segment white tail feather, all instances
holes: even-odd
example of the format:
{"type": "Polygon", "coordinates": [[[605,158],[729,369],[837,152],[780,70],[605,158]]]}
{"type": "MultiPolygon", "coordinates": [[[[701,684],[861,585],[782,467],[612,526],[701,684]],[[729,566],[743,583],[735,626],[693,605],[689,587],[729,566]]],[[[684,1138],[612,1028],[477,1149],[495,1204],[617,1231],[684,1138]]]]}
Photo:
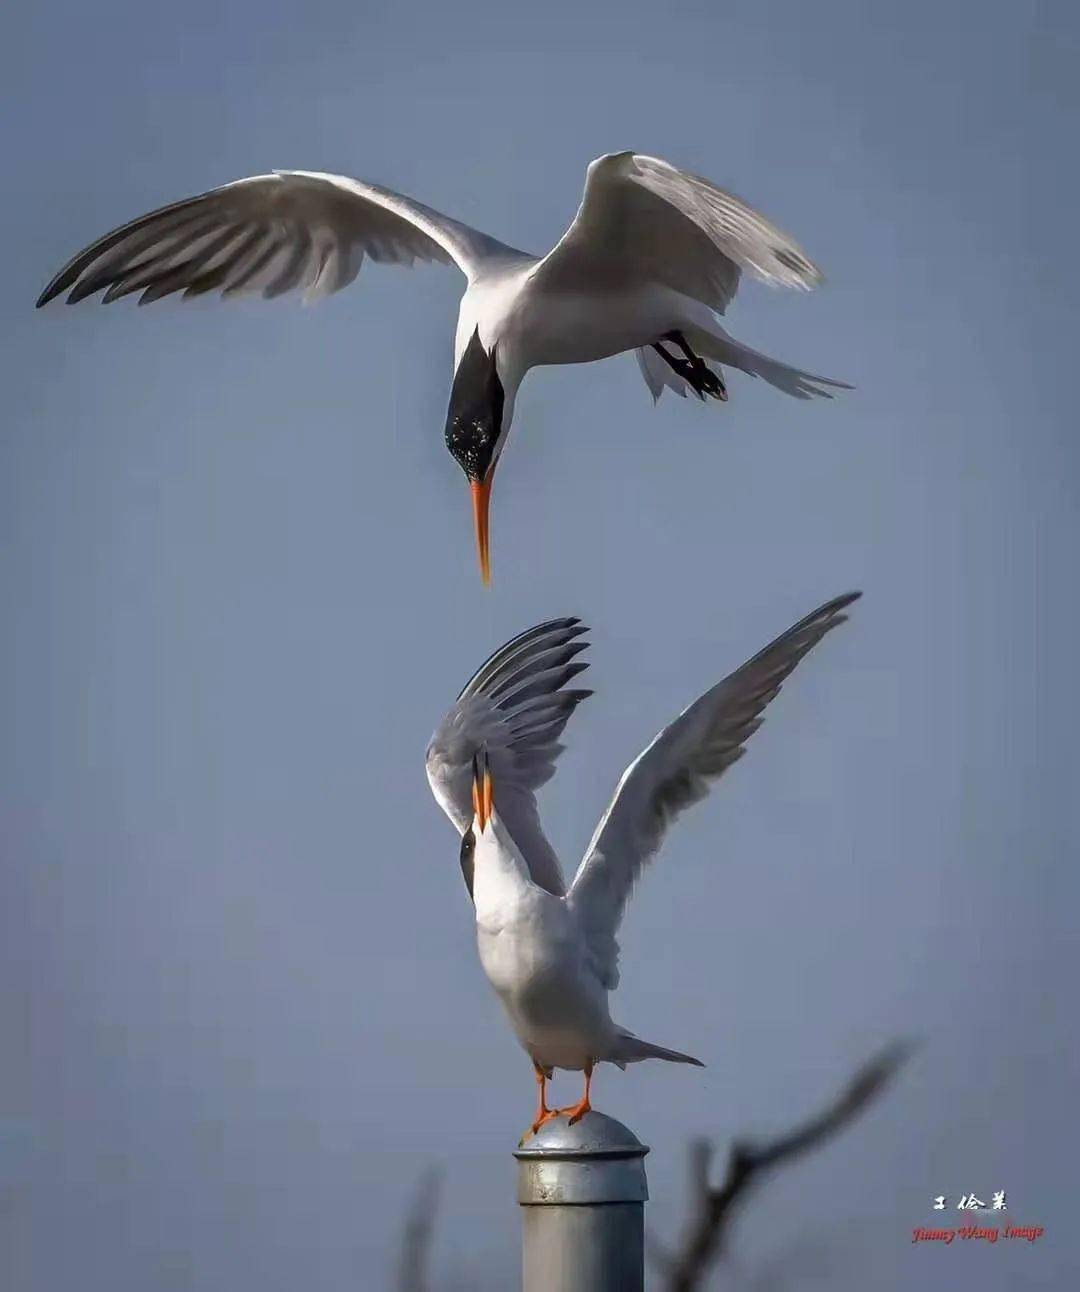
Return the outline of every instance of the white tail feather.
{"type": "Polygon", "coordinates": [[[704,1067],[701,1061],[689,1055],[644,1041],[628,1032],[621,1032],[618,1037],[616,1049],[611,1061],[623,1064],[654,1058],[672,1062],[704,1067]]]}
{"type": "Polygon", "coordinates": [[[690,327],[685,330],[690,346],[704,357],[716,360],[724,365],[736,368],[754,377],[760,377],[770,384],[793,397],[806,400],[815,397],[833,398],[826,388],[853,389],[848,383],[812,374],[785,364],[736,341],[717,324],[713,324],[711,330],[701,326],[690,327]]]}
{"type": "Polygon", "coordinates": [[[665,388],[669,388],[680,397],[685,398],[691,389],[688,383],[671,368],[655,350],[652,346],[638,348],[635,353],[639,367],[655,403],[659,400],[660,396],[665,388]]]}

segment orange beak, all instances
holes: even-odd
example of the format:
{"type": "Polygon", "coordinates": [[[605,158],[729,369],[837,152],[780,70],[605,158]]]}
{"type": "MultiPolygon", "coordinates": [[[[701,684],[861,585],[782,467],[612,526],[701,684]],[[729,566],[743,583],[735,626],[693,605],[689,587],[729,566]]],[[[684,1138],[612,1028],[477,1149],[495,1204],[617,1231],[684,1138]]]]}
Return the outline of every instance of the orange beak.
{"type": "Polygon", "coordinates": [[[470,481],[477,544],[482,580],[485,586],[489,585],[491,580],[489,545],[489,507],[493,473],[492,467],[484,481],[470,481]]]}
{"type": "Polygon", "coordinates": [[[485,756],[482,774],[474,758],[474,767],[472,795],[474,814],[483,833],[492,814],[493,802],[493,792],[492,781],[485,756]]]}

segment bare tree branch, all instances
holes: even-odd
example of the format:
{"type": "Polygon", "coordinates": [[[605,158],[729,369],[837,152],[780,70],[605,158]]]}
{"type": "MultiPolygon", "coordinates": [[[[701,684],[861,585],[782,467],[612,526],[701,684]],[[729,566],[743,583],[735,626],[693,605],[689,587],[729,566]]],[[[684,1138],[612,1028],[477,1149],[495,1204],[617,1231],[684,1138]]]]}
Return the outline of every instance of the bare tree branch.
{"type": "Polygon", "coordinates": [[[443,1174],[438,1167],[430,1167],[421,1178],[414,1200],[407,1215],[402,1237],[396,1285],[397,1292],[430,1292],[430,1268],[432,1244],[443,1174]]]}
{"type": "Polygon", "coordinates": [[[845,1127],[884,1091],[912,1049],[910,1043],[896,1042],[858,1070],[841,1094],[820,1114],[786,1134],[760,1144],[736,1141],[731,1147],[724,1181],[715,1188],[708,1183],[713,1147],[706,1140],[695,1141],[690,1150],[691,1181],[695,1197],[695,1210],[678,1251],[673,1254],[651,1245],[650,1256],[665,1275],[668,1292],[691,1292],[702,1287],[707,1272],[724,1250],[735,1204],[743,1201],[748,1191],[775,1169],[822,1145],[845,1127]]]}

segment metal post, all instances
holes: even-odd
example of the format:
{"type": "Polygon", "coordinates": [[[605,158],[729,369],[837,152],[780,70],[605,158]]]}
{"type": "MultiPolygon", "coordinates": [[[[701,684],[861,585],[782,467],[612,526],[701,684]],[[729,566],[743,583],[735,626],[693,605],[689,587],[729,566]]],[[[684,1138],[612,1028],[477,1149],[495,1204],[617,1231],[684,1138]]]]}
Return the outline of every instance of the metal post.
{"type": "Polygon", "coordinates": [[[523,1292],[644,1292],[644,1204],[648,1196],[644,1157],[649,1151],[625,1125],[594,1110],[572,1127],[563,1116],[547,1123],[514,1154],[519,1164],[518,1202],[523,1209],[523,1292]]]}

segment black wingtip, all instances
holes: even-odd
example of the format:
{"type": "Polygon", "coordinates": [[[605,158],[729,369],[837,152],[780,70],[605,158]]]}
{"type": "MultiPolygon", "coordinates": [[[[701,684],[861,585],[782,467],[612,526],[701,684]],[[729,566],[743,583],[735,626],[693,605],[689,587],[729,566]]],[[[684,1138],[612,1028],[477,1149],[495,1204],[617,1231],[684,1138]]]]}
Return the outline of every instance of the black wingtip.
{"type": "Polygon", "coordinates": [[[822,611],[833,613],[844,609],[861,598],[863,594],[861,590],[853,590],[838,597],[824,606],[822,611]]]}
{"type": "Polygon", "coordinates": [[[827,626],[831,628],[847,621],[847,616],[843,612],[861,598],[863,594],[861,590],[853,590],[836,597],[825,603],[809,615],[800,623],[799,627],[808,626],[816,622],[827,621],[827,626]]]}
{"type": "Polygon", "coordinates": [[[588,633],[589,629],[579,618],[572,616],[545,621],[521,632],[494,651],[473,675],[459,693],[458,700],[477,690],[483,690],[500,670],[504,670],[515,655],[530,650],[541,640],[555,634],[562,634],[564,646],[588,633]]]}
{"type": "Polygon", "coordinates": [[[843,612],[863,596],[862,590],[854,590],[835,598],[828,602],[811,614],[805,624],[824,621],[823,626],[823,632],[847,622],[849,616],[843,612]]]}

